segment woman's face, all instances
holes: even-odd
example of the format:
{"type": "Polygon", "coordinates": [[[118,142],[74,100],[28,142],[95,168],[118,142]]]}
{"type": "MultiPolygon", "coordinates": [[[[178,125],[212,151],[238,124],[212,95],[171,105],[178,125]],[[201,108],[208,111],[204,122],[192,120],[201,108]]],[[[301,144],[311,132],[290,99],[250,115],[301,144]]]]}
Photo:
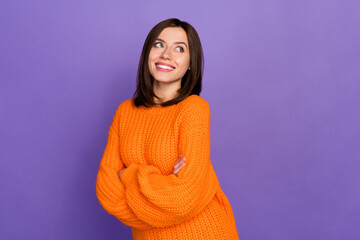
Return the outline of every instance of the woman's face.
{"type": "Polygon", "coordinates": [[[163,30],[155,41],[155,42],[150,51],[148,59],[149,70],[154,80],[162,82],[175,82],[181,80],[181,79],[189,68],[190,64],[190,57],[189,46],[186,31],[180,27],[168,27],[163,30]]]}

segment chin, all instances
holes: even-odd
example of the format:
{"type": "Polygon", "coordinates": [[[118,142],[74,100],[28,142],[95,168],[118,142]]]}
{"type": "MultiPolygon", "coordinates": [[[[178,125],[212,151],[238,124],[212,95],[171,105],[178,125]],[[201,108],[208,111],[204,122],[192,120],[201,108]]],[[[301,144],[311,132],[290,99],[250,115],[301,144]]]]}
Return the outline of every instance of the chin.
{"type": "Polygon", "coordinates": [[[157,75],[153,76],[154,81],[163,82],[171,82],[172,80],[172,79],[166,76],[155,76],[157,75]]]}
{"type": "Polygon", "coordinates": [[[170,83],[174,81],[167,79],[166,79],[154,79],[155,82],[166,83],[170,83]]]}

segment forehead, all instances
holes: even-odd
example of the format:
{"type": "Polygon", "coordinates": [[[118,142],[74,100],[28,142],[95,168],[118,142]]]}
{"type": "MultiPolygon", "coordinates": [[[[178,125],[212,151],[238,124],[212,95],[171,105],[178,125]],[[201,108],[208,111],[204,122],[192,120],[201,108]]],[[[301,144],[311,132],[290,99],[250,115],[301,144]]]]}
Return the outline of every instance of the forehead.
{"type": "Polygon", "coordinates": [[[184,29],[180,27],[167,27],[159,34],[158,38],[170,43],[172,42],[176,42],[181,41],[187,43],[188,43],[187,35],[184,29]]]}

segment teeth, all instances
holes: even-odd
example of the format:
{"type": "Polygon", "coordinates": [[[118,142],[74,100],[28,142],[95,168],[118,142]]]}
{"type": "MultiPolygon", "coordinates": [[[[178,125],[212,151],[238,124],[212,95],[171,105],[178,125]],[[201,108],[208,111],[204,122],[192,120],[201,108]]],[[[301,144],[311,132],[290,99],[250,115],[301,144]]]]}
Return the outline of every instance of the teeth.
{"type": "Polygon", "coordinates": [[[169,67],[171,66],[161,65],[155,65],[158,66],[160,68],[165,69],[172,70],[175,68],[169,67]]]}

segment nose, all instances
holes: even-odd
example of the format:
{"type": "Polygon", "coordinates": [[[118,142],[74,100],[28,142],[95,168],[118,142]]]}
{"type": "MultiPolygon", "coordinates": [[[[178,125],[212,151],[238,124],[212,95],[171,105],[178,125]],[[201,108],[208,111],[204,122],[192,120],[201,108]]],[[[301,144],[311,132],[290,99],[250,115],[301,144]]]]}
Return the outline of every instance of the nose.
{"type": "Polygon", "coordinates": [[[164,48],[163,52],[162,53],[162,58],[167,59],[171,59],[171,53],[170,48],[164,48]]]}

